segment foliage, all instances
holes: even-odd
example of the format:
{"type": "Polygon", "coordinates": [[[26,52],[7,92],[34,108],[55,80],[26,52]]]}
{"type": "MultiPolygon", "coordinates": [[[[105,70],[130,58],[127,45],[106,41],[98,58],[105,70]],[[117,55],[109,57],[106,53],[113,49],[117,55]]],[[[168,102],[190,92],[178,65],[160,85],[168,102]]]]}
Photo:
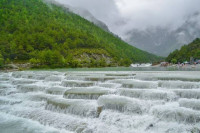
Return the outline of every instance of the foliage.
{"type": "Polygon", "coordinates": [[[2,55],[1,54],[0,52],[0,68],[3,67],[4,63],[4,60],[2,55]]]}
{"type": "MultiPolygon", "coordinates": [[[[13,61],[29,61],[36,66],[67,67],[65,66],[76,67],[81,67],[80,61],[73,57],[82,50],[87,50],[87,53],[92,54],[88,51],[98,54],[105,55],[113,59],[114,63],[125,65],[119,60],[129,60],[129,62],[124,62],[126,65],[132,62],[151,62],[160,59],[159,57],[153,55],[138,49],[129,45],[120,39],[105,31],[101,29],[92,23],[69,11],[65,8],[49,3],[45,3],[41,0],[0,0],[0,50],[4,58],[13,61]]],[[[105,63],[102,58],[99,64],[99,61],[95,62],[92,61],[93,66],[105,66],[105,63]]]]}
{"type": "Polygon", "coordinates": [[[173,58],[171,61],[171,63],[176,64],[177,62],[177,60],[173,58]]]}
{"type": "Polygon", "coordinates": [[[65,62],[64,58],[60,53],[60,52],[53,50],[43,50],[45,51],[35,52],[39,54],[36,54],[35,58],[31,58],[30,61],[32,64],[44,66],[58,67],[62,66],[60,67],[64,66],[65,62]]]}
{"type": "Polygon", "coordinates": [[[198,38],[196,39],[191,43],[188,45],[186,45],[182,46],[180,50],[175,50],[174,52],[170,53],[168,57],[167,56],[166,61],[170,62],[175,61],[172,59],[176,59],[178,63],[179,62],[189,61],[191,56],[192,57],[195,59],[200,59],[200,39],[198,38]]]}
{"type": "Polygon", "coordinates": [[[132,63],[130,59],[121,59],[120,61],[120,65],[124,66],[128,66],[132,63]]]}

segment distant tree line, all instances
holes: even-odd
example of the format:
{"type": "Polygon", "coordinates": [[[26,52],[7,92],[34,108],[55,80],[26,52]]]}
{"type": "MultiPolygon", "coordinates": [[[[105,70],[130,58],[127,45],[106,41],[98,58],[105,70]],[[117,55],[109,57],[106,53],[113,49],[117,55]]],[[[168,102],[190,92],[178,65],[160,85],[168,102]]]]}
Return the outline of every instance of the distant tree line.
{"type": "Polygon", "coordinates": [[[179,62],[181,63],[185,61],[190,61],[190,57],[193,57],[195,59],[200,59],[200,39],[198,38],[196,39],[191,43],[187,45],[182,46],[180,50],[176,50],[169,54],[169,55],[166,59],[166,61],[174,63],[178,63],[179,62]]]}

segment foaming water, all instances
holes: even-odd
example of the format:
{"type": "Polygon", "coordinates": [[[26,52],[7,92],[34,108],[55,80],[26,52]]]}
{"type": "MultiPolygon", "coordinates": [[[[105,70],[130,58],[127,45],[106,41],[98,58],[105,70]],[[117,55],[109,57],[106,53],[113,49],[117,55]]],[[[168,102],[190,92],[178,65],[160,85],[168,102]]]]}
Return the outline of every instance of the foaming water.
{"type": "Polygon", "coordinates": [[[49,126],[46,126],[42,125],[38,122],[23,118],[14,116],[15,115],[11,115],[4,113],[0,113],[0,119],[1,117],[0,125],[1,133],[72,133],[72,132],[64,130],[60,130],[53,128],[49,126]]]}
{"type": "Polygon", "coordinates": [[[107,71],[95,72],[89,71],[83,72],[35,71],[22,71],[18,72],[0,73],[0,132],[3,133],[200,133],[200,72],[185,71],[179,72],[156,71],[116,72],[107,71]]]}

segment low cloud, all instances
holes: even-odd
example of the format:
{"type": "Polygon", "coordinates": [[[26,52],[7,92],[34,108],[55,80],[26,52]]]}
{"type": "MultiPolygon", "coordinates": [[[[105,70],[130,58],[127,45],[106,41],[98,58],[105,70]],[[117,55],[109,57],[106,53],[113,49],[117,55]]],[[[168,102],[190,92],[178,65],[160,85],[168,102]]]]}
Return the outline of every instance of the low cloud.
{"type": "MultiPolygon", "coordinates": [[[[56,0],[57,2],[68,5],[73,7],[77,7],[86,9],[98,19],[104,22],[109,28],[113,32],[123,37],[129,31],[133,29],[141,30],[145,30],[146,28],[153,27],[166,27],[172,30],[177,28],[186,22],[189,17],[196,13],[200,12],[199,4],[200,6],[200,0],[56,0]]],[[[198,21],[200,17],[196,17],[194,21],[198,21]]]]}

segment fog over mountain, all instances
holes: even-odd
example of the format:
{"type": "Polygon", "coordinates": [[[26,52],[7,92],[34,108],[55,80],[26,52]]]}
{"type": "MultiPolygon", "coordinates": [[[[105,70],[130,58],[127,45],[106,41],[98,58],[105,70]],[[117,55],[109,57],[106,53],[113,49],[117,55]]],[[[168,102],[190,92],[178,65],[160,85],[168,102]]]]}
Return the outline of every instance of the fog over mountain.
{"type": "Polygon", "coordinates": [[[89,14],[101,22],[105,23],[108,27],[110,31],[118,35],[123,39],[129,43],[137,47],[152,53],[159,55],[166,56],[172,51],[177,48],[180,48],[181,46],[190,42],[197,37],[200,37],[200,16],[199,14],[200,10],[199,6],[200,2],[199,0],[100,0],[55,0],[59,3],[67,5],[73,7],[75,12],[84,17],[89,16],[85,14],[89,14]]]}
{"type": "Polygon", "coordinates": [[[52,3],[66,8],[67,10],[79,15],[91,22],[92,22],[98,26],[106,31],[110,32],[110,31],[105,23],[104,23],[93,16],[87,9],[80,7],[74,7],[67,4],[63,2],[61,2],[57,0],[43,0],[48,3],[52,3]]]}
{"type": "Polygon", "coordinates": [[[190,15],[186,21],[185,19],[185,23],[184,23],[175,29],[171,30],[170,28],[162,27],[150,27],[144,30],[133,29],[133,30],[127,32],[127,34],[126,41],[141,49],[148,51],[157,55],[166,56],[171,52],[175,50],[175,49],[179,49],[182,45],[188,44],[188,43],[193,41],[196,38],[200,37],[200,27],[199,23],[200,17],[199,13],[196,13],[191,16],[190,15]]]}

